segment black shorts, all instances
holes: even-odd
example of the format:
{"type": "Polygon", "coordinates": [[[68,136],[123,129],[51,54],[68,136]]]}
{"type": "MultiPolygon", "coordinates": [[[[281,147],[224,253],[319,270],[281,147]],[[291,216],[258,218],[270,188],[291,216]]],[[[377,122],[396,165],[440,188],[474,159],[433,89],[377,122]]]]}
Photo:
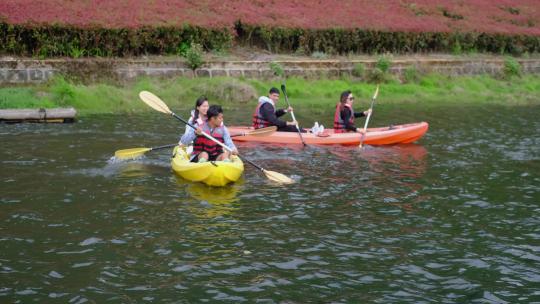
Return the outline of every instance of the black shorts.
{"type": "MultiPolygon", "coordinates": [[[[289,125],[284,127],[279,127],[278,126],[277,131],[284,132],[298,132],[298,130],[296,126],[292,126],[289,125]]],[[[302,129],[299,130],[303,133],[306,133],[306,130],[302,129]]]]}

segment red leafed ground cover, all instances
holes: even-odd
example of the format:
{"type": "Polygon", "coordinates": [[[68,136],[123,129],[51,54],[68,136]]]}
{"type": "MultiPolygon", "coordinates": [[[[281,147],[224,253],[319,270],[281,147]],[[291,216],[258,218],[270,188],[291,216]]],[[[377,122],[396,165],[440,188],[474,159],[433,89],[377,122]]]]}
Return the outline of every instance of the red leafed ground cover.
{"type": "Polygon", "coordinates": [[[255,0],[249,1],[239,0],[54,0],[0,0],[0,19],[15,24],[36,24],[46,23],[67,24],[79,27],[134,28],[142,26],[178,26],[186,24],[212,28],[228,27],[232,29],[237,21],[247,24],[275,27],[290,27],[307,29],[356,28],[389,31],[424,32],[478,32],[527,35],[540,36],[540,0],[371,0],[255,0]]]}

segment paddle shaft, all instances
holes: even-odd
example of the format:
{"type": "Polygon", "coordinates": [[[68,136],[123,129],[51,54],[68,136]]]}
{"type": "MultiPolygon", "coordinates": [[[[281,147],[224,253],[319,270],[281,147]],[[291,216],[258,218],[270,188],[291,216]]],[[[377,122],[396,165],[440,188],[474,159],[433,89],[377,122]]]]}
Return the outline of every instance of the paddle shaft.
{"type": "MultiPolygon", "coordinates": [[[[362,147],[365,137],[367,128],[372,111],[370,111],[367,116],[363,131],[364,131],[362,135],[359,147],[362,147]]],[[[374,103],[377,97],[379,88],[377,85],[376,91],[373,97],[372,96],[372,101],[369,109],[372,110],[374,105],[374,103]]]]}
{"type": "MultiPolygon", "coordinates": [[[[202,133],[204,136],[218,144],[225,149],[230,152],[234,151],[233,150],[216,139],[210,135],[202,131],[202,133]]],[[[183,119],[182,118],[171,111],[171,115],[184,123],[195,130],[197,129],[196,127],[183,119]]],[[[237,155],[238,157],[252,165],[258,169],[262,171],[266,171],[264,169],[246,158],[240,157],[240,155],[237,155]]]]}
{"type": "MultiPolygon", "coordinates": [[[[369,121],[371,114],[371,112],[369,112],[367,117],[366,120],[364,127],[364,132],[366,131],[369,121]]],[[[370,109],[373,109],[373,105],[374,105],[375,98],[373,98],[370,106],[370,109]]]]}
{"type": "Polygon", "coordinates": [[[149,149],[151,150],[158,150],[168,148],[174,147],[179,144],[176,143],[175,144],[161,145],[163,146],[153,147],[149,149]]]}
{"type": "MultiPolygon", "coordinates": [[[[296,123],[296,128],[300,137],[301,141],[304,146],[306,146],[306,144],[304,140],[296,119],[294,113],[294,111],[292,111],[290,112],[293,119],[296,123]]],[[[281,88],[284,94],[285,99],[288,106],[288,107],[292,107],[290,105],[286,91],[286,88],[284,84],[282,84],[281,88]]]]}

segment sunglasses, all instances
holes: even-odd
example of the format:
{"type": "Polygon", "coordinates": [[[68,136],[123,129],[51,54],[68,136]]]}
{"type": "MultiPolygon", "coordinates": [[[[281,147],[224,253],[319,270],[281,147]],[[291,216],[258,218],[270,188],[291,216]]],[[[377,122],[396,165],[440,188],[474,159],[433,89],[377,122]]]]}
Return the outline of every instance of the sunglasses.
{"type": "Polygon", "coordinates": [[[346,99],[350,100],[354,100],[356,98],[352,97],[349,97],[346,99]]]}

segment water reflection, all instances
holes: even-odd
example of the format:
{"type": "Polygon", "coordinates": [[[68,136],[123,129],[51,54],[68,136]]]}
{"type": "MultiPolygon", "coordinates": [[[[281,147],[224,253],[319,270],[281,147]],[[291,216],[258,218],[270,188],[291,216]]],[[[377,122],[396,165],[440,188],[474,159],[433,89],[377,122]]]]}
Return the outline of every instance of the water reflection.
{"type": "Polygon", "coordinates": [[[175,175],[175,179],[179,188],[179,189],[183,189],[193,198],[200,201],[205,201],[209,203],[218,205],[229,204],[233,202],[237,201],[237,196],[238,192],[242,189],[244,182],[243,178],[239,179],[237,182],[227,186],[221,187],[215,187],[209,186],[199,182],[188,181],[184,179],[179,176],[175,175]]]}
{"type": "Polygon", "coordinates": [[[175,176],[175,180],[178,187],[178,191],[185,191],[197,204],[188,203],[187,208],[191,210],[197,216],[205,218],[214,218],[232,214],[236,209],[233,203],[238,201],[238,193],[241,192],[244,187],[244,182],[243,177],[233,184],[222,187],[213,187],[197,182],[188,181],[176,175],[175,176]]]}

